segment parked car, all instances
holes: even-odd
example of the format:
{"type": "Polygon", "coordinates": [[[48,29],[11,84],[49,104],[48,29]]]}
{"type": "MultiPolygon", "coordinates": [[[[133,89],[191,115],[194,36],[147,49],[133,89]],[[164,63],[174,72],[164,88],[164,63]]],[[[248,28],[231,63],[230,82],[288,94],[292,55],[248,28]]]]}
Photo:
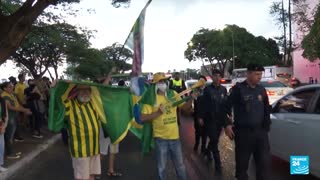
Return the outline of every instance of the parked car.
{"type": "Polygon", "coordinates": [[[294,77],[290,79],[290,86],[293,88],[299,87],[301,84],[300,80],[296,78],[294,78],[294,77]]]}
{"type": "Polygon", "coordinates": [[[260,84],[267,90],[267,92],[269,99],[270,104],[271,104],[282,97],[283,96],[293,90],[293,89],[289,87],[283,83],[279,81],[275,80],[267,79],[266,80],[262,80],[260,84]]]}
{"type": "MultiPolygon", "coordinates": [[[[198,80],[193,79],[191,80],[187,80],[185,81],[185,85],[187,89],[191,88],[197,81],[198,83],[198,80]]],[[[211,84],[213,82],[211,81],[207,81],[206,84],[206,86],[211,84]]]]}
{"type": "Polygon", "coordinates": [[[319,148],[320,126],[320,84],[310,85],[299,87],[273,103],[272,106],[272,112],[271,116],[272,124],[270,134],[270,142],[272,154],[286,161],[290,162],[290,156],[297,155],[305,155],[309,156],[310,162],[309,167],[310,173],[320,178],[320,152],[319,148]]]}
{"type": "Polygon", "coordinates": [[[224,85],[222,86],[226,87],[227,91],[228,93],[230,89],[231,88],[235,85],[233,83],[232,85],[232,80],[230,79],[221,79],[221,83],[220,81],[221,85],[224,85]]]}
{"type": "MultiPolygon", "coordinates": [[[[229,89],[234,85],[232,84],[230,79],[221,79],[221,83],[220,81],[221,85],[224,85],[222,86],[226,87],[226,88],[229,93],[229,89]]],[[[199,81],[197,80],[189,80],[185,81],[185,84],[187,89],[191,87],[197,82],[199,81]]],[[[210,85],[212,82],[212,80],[208,80],[206,83],[206,86],[210,85]]]]}

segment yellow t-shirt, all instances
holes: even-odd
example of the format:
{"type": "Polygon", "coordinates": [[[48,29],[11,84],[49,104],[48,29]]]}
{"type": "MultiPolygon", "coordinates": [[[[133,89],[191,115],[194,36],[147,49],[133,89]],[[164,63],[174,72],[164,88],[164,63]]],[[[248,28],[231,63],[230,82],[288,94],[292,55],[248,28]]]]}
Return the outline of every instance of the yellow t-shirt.
{"type": "MultiPolygon", "coordinates": [[[[171,107],[171,106],[168,99],[164,96],[158,95],[157,93],[156,101],[156,105],[153,107],[149,105],[143,105],[142,112],[142,114],[151,114],[154,112],[158,111],[160,104],[164,105],[165,112],[160,116],[152,121],[153,131],[153,137],[157,138],[168,139],[174,140],[179,138],[179,130],[177,120],[177,115],[176,111],[177,107],[171,107]]],[[[178,95],[176,99],[177,101],[181,99],[178,95]]],[[[176,92],[175,95],[177,94],[176,92]]],[[[180,105],[181,106],[184,104],[180,105]]]]}
{"type": "Polygon", "coordinates": [[[15,87],[15,91],[14,91],[17,96],[17,97],[22,104],[26,104],[26,98],[24,94],[24,91],[27,87],[27,85],[23,83],[18,82],[15,87]]]}

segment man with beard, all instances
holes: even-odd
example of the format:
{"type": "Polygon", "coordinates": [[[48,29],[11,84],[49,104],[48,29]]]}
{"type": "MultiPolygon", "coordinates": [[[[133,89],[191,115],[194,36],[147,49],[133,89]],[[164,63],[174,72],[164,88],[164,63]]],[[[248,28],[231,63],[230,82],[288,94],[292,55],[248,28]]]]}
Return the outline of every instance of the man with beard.
{"type": "Polygon", "coordinates": [[[91,87],[83,85],[77,85],[73,91],[72,98],[67,98],[64,102],[66,109],[66,124],[67,130],[69,137],[69,144],[70,152],[72,157],[72,161],[74,172],[74,176],[76,180],[94,180],[94,177],[101,174],[101,167],[99,145],[99,136],[101,124],[98,121],[98,117],[99,118],[91,101],[91,87]]]}

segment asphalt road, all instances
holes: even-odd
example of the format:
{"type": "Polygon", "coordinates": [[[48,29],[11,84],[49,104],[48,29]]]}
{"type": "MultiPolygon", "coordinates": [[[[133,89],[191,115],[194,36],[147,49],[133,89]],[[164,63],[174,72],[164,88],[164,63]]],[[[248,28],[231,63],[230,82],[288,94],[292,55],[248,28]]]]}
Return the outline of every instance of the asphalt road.
{"type": "MultiPolygon", "coordinates": [[[[223,166],[223,175],[219,176],[215,175],[213,164],[208,162],[201,154],[193,151],[194,136],[193,121],[188,118],[183,118],[180,130],[184,159],[188,174],[189,179],[194,180],[233,180],[235,171],[234,152],[234,144],[222,134],[220,144],[220,149],[223,166]]],[[[60,140],[59,142],[41,154],[26,167],[17,172],[15,176],[9,179],[16,180],[33,180],[37,179],[54,180],[58,179],[65,180],[73,179],[72,168],[70,157],[67,149],[60,140]]],[[[140,141],[130,133],[128,135],[120,145],[120,152],[117,157],[116,165],[116,169],[122,173],[124,177],[112,179],[126,180],[152,180],[157,179],[156,170],[155,157],[153,153],[143,157],[140,152],[140,141]]],[[[282,161],[274,157],[272,158],[272,180],[320,180],[311,176],[291,176],[288,163],[282,161]]],[[[171,162],[169,162],[168,171],[168,179],[171,180],[177,179],[171,162]]],[[[102,179],[111,179],[106,175],[107,169],[107,159],[102,160],[102,179]]],[[[252,162],[249,169],[250,180],[255,180],[254,173],[254,166],[252,162]]]]}

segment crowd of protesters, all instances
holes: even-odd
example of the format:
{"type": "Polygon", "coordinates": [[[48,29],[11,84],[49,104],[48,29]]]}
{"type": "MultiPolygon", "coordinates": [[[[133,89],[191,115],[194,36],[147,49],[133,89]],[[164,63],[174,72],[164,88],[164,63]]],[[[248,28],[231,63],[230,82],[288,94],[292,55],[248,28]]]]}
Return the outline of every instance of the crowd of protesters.
{"type": "Polygon", "coordinates": [[[41,130],[43,124],[47,122],[47,117],[49,101],[49,97],[50,79],[46,77],[35,79],[30,79],[26,82],[26,75],[22,73],[17,76],[18,80],[12,76],[8,78],[8,81],[3,82],[0,86],[1,115],[0,128],[0,172],[6,171],[7,169],[3,167],[4,161],[6,159],[18,159],[22,157],[22,152],[20,152],[15,148],[15,144],[18,143],[23,142],[28,134],[33,138],[42,139],[43,137],[41,130]],[[28,133],[21,133],[26,132],[28,133]]]}

